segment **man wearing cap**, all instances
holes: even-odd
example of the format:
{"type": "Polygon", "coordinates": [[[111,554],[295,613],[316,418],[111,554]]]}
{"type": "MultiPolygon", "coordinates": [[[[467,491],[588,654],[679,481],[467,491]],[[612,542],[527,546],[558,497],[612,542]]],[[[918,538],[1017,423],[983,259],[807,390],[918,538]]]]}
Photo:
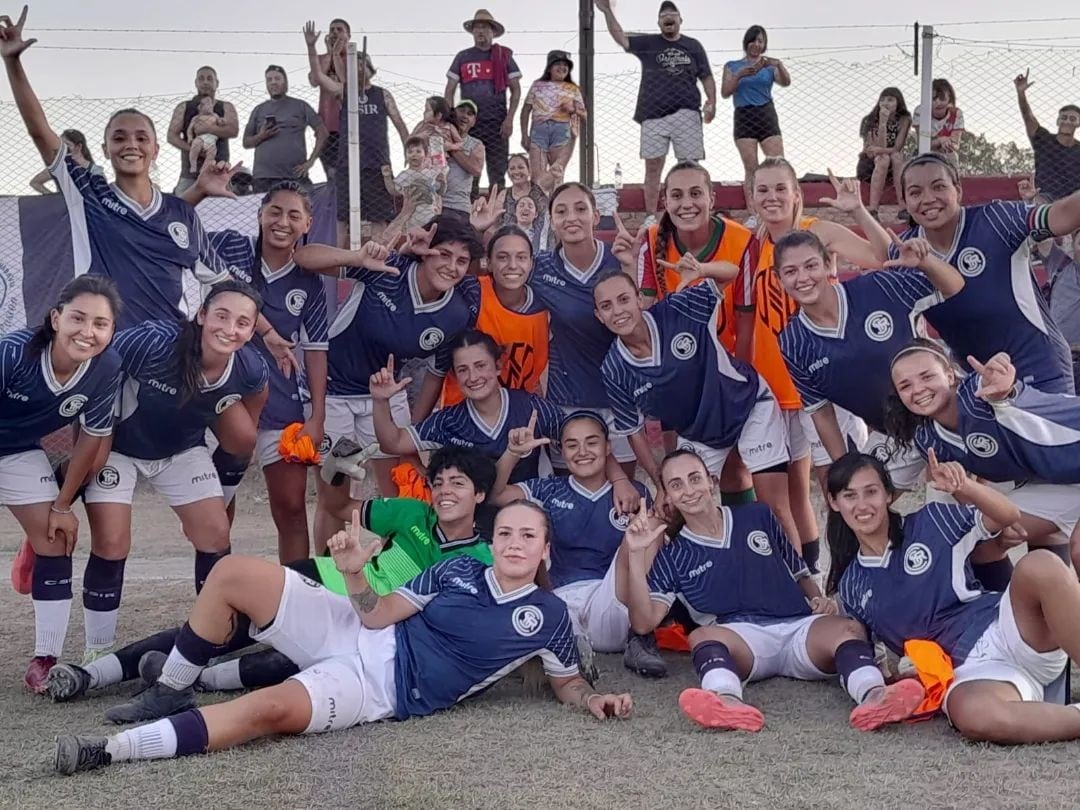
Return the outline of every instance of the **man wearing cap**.
{"type": "Polygon", "coordinates": [[[705,157],[702,122],[710,123],[715,116],[716,86],[705,50],[698,40],[681,35],[682,18],[674,2],[667,0],[661,3],[658,18],[660,34],[626,34],[615,17],[609,0],[593,0],[604,16],[608,30],[618,45],[641,61],[642,73],[634,118],[641,126],[641,156],[645,161],[645,206],[650,215],[657,211],[660,182],[669,143],[673,148],[676,159],[701,161],[705,157]],[[706,100],[702,107],[698,80],[705,90],[706,100]]]}
{"type": "Polygon", "coordinates": [[[472,101],[476,107],[476,121],[473,134],[485,147],[489,186],[504,186],[509,150],[509,139],[513,132],[514,119],[520,102],[520,71],[509,48],[494,44],[494,40],[505,33],[505,28],[486,9],[480,9],[462,27],[473,36],[474,46],[457,53],[448,71],[445,97],[449,106],[454,106],[454,95],[460,84],[462,100],[472,101]],[[509,105],[506,97],[509,89],[509,105]]]}

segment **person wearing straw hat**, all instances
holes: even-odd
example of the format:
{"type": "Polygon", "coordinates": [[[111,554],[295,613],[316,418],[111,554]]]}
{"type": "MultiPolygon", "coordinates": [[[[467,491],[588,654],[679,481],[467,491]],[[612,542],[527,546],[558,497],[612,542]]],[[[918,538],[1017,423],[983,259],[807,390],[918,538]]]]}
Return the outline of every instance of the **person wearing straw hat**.
{"type": "Polygon", "coordinates": [[[460,88],[462,101],[472,101],[477,111],[477,120],[472,134],[485,145],[489,186],[503,186],[508,161],[509,143],[521,95],[520,82],[521,72],[513,57],[511,49],[493,42],[505,33],[505,28],[487,9],[478,9],[472,18],[463,23],[464,30],[473,35],[474,45],[456,54],[447,74],[445,97],[448,104],[453,107],[455,92],[460,88]]]}

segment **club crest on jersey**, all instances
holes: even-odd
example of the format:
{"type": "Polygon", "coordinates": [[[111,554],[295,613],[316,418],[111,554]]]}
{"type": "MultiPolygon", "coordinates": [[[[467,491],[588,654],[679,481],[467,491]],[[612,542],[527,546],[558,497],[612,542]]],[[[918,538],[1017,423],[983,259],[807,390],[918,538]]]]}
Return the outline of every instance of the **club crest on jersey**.
{"type": "Polygon", "coordinates": [[[956,262],[957,269],[966,277],[976,277],[984,270],[986,263],[985,257],[980,249],[973,247],[966,247],[957,255],[956,262]]]}
{"type": "Polygon", "coordinates": [[[76,394],[66,398],[59,408],[59,414],[66,418],[72,417],[79,413],[89,399],[84,395],[76,394]]]}
{"type": "Polygon", "coordinates": [[[684,360],[691,358],[695,355],[697,348],[697,342],[693,335],[687,332],[683,332],[674,336],[671,342],[670,347],[672,353],[677,359],[684,360]]]}
{"type": "Polygon", "coordinates": [[[168,225],[167,231],[176,245],[182,249],[187,249],[190,244],[189,232],[187,226],[181,222],[173,222],[168,225]]]}
{"type": "Polygon", "coordinates": [[[619,514],[613,506],[609,513],[609,521],[614,528],[620,531],[625,531],[630,523],[631,515],[619,514]]]}
{"type": "Polygon", "coordinates": [[[99,486],[104,489],[113,489],[118,486],[120,479],[118,470],[114,466],[106,465],[97,473],[96,481],[99,486]]]}
{"type": "Polygon", "coordinates": [[[215,413],[220,414],[230,406],[241,400],[241,395],[237,394],[232,394],[222,397],[215,406],[215,413]]]}
{"type": "Polygon", "coordinates": [[[539,632],[543,625],[543,615],[538,607],[531,605],[523,605],[516,608],[512,614],[512,626],[517,634],[524,637],[532,636],[539,632]]]}
{"type": "Polygon", "coordinates": [[[750,532],[747,536],[747,543],[749,548],[756,553],[762,556],[768,556],[772,554],[772,548],[768,536],[764,531],[757,530],[750,532]]]}
{"type": "Polygon", "coordinates": [[[422,350],[426,351],[430,351],[436,348],[443,342],[444,334],[442,330],[436,327],[430,327],[423,332],[419,339],[419,345],[422,350]]]}
{"type": "Polygon", "coordinates": [[[296,316],[300,315],[306,302],[307,292],[301,289],[294,289],[289,291],[285,300],[286,308],[292,315],[296,316]]]}
{"type": "Polygon", "coordinates": [[[886,341],[892,337],[894,330],[893,320],[891,316],[887,311],[879,310],[871,313],[867,317],[864,323],[865,331],[868,337],[877,342],[882,342],[886,341]]]}
{"type": "Polygon", "coordinates": [[[932,555],[930,549],[925,545],[921,543],[914,543],[906,551],[904,557],[904,567],[905,573],[915,576],[920,575],[927,571],[931,565],[932,561],[932,555]]]}
{"type": "Polygon", "coordinates": [[[968,449],[975,455],[981,458],[988,458],[996,455],[998,448],[998,444],[996,440],[988,434],[982,433],[971,433],[965,439],[965,443],[968,449]]]}

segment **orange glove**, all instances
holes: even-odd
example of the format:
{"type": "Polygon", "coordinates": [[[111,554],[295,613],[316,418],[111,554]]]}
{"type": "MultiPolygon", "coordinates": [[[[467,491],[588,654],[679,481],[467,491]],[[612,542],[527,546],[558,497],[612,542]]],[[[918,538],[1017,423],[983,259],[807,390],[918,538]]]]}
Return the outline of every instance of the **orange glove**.
{"type": "Polygon", "coordinates": [[[300,435],[304,423],[297,422],[287,426],[282,432],[278,448],[278,452],[286,462],[313,465],[319,464],[321,459],[317,449],[309,436],[300,435]]]}

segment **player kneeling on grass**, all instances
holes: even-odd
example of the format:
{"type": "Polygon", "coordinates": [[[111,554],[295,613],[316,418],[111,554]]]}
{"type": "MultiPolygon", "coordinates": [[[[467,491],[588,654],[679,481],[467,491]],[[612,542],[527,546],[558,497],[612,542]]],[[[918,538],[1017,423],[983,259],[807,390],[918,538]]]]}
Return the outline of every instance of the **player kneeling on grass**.
{"type": "Polygon", "coordinates": [[[969,478],[957,462],[939,463],[929,450],[929,474],[932,485],[967,505],[929,504],[904,518],[889,510],[896,491],[882,463],[871,455],[850,453],[831,466],[827,484],[829,505],[828,534],[832,564],[828,588],[837,591],[846,612],[857,618],[899,655],[906,640],[936,641],[956,667],[943,707],[952,724],[968,739],[1014,744],[1080,739],[1080,703],[1067,706],[1043,703],[1044,687],[1060,677],[1070,657],[1080,656],[1080,586],[1074,573],[1062,560],[1043,550],[1031,551],[1019,561],[1005,593],[986,592],[972,574],[967,558],[977,544],[994,541],[995,533],[1020,520],[1020,510],[1004,495],[969,478]]]}
{"type": "Polygon", "coordinates": [[[765,723],[761,711],[743,701],[742,683],[778,676],[807,680],[829,679],[835,672],[857,705],[849,717],[853,727],[868,731],[909,717],[923,699],[924,690],[917,681],[908,679],[887,687],[874,663],[873,649],[862,626],[852,620],[834,615],[836,604],[824,597],[769,508],[761,504],[717,508],[710,475],[700,456],[681,448],[665,458],[660,469],[664,490],[682,525],[672,542],[662,543],[669,526],[641,509],[624,536],[625,569],[619,571],[618,593],[627,605],[635,632],[651,632],[679,597],[700,627],[691,633],[692,658],[703,688],[683,690],[678,703],[691,720],[707,728],[759,731],[765,723]]]}
{"type": "Polygon", "coordinates": [[[549,534],[547,515],[532,504],[516,503],[503,508],[496,517],[492,567],[465,557],[439,563],[389,595],[379,596],[370,589],[363,570],[381,544],[361,539],[358,513],[347,531],[339,532],[329,542],[330,551],[349,588],[349,598],[333,594],[294,571],[258,558],[228,557],[215,567],[179,636],[156,686],[174,691],[181,705],[187,704],[198,672],[235,631],[239,616],[247,615],[258,629],[255,638],[288,655],[304,669],[286,682],[225,703],[194,709],[108,737],[58,737],[54,769],[67,774],[129,760],[175,757],[225,749],[262,736],[330,731],[393,717],[398,719],[431,714],[485,689],[525,661],[539,656],[559,700],[585,709],[598,718],[630,716],[630,695],[598,695],[579,675],[572,625],[564,602],[535,582],[544,578],[549,534]]]}

